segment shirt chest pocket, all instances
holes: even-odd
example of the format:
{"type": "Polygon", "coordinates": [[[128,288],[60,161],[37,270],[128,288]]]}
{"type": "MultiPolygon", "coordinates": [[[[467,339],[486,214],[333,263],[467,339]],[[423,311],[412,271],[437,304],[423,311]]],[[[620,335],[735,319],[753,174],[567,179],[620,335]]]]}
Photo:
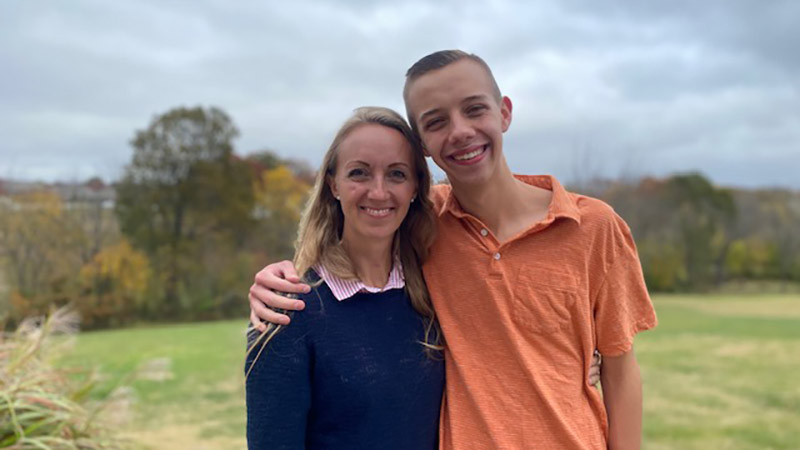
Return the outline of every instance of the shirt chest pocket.
{"type": "Polygon", "coordinates": [[[556,273],[544,270],[533,276],[527,271],[518,275],[514,290],[515,294],[514,302],[510,311],[512,320],[525,331],[541,334],[552,334],[569,326],[572,320],[572,312],[577,296],[577,289],[575,279],[566,274],[556,273]]]}

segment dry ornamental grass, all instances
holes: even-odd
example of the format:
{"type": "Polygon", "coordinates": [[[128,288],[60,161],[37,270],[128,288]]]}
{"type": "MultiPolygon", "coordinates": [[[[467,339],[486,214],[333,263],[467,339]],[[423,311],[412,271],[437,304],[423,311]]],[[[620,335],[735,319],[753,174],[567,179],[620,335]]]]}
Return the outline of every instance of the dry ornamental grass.
{"type": "Polygon", "coordinates": [[[101,412],[107,408],[117,410],[125,403],[125,391],[121,389],[114,390],[101,399],[91,398],[98,377],[91,371],[75,371],[53,366],[53,357],[67,347],[78,330],[78,315],[66,307],[52,311],[47,317],[31,318],[22,322],[14,333],[0,334],[0,448],[27,449],[103,449],[120,448],[125,445],[121,440],[115,439],[110,431],[110,424],[100,420],[101,412]]]}

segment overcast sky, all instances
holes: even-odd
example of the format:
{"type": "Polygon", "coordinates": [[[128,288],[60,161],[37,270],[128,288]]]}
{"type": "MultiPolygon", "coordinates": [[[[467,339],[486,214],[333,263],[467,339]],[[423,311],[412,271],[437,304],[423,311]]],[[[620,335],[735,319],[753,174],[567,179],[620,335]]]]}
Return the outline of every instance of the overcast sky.
{"type": "Polygon", "coordinates": [[[1,0],[0,5],[0,178],[81,180],[97,174],[108,180],[116,178],[132,156],[129,142],[135,130],[145,128],[153,116],[177,106],[217,106],[228,112],[242,133],[235,146],[240,155],[269,147],[284,156],[305,158],[316,167],[334,132],[355,106],[382,105],[403,111],[401,94],[404,71],[419,58],[439,49],[458,48],[480,55],[491,65],[503,93],[514,101],[513,122],[505,140],[505,151],[515,173],[551,173],[567,181],[577,177],[663,175],[679,171],[700,170],[720,185],[800,187],[800,2],[791,0],[549,1],[354,1],[96,0],[49,1],[1,0]]]}

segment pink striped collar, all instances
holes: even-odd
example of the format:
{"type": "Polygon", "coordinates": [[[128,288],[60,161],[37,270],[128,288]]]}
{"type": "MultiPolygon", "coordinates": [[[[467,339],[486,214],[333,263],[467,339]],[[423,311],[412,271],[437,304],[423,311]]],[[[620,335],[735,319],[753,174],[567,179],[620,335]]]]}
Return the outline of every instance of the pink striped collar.
{"type": "Polygon", "coordinates": [[[402,265],[399,259],[395,258],[393,267],[389,274],[388,280],[385,286],[381,288],[373,287],[365,285],[361,280],[344,280],[335,276],[330,273],[320,264],[314,265],[313,268],[327,284],[338,301],[342,301],[351,297],[360,292],[378,293],[393,289],[403,288],[405,286],[402,265]]]}

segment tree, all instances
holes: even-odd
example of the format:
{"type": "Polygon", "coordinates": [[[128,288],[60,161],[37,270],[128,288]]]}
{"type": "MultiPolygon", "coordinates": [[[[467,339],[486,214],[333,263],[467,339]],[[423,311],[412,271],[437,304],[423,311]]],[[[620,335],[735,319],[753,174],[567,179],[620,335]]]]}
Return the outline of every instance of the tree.
{"type": "Polygon", "coordinates": [[[274,169],[284,164],[283,160],[275,151],[268,149],[263,149],[251,153],[246,156],[246,160],[250,163],[256,173],[260,173],[264,171],[274,169]]]}
{"type": "Polygon", "coordinates": [[[76,303],[84,324],[92,327],[116,325],[133,321],[137,318],[137,307],[144,301],[149,289],[151,274],[150,264],[145,254],[132,248],[127,240],[123,239],[116,244],[107,247],[95,255],[92,261],[82,267],[79,274],[82,294],[76,303]]]}
{"type": "Polygon", "coordinates": [[[9,311],[12,320],[18,320],[27,315],[43,313],[51,302],[65,303],[73,292],[77,271],[81,264],[78,244],[83,241],[83,230],[67,217],[67,213],[59,196],[52,191],[33,191],[12,196],[0,211],[0,258],[5,263],[0,265],[6,269],[5,278],[11,287],[9,311]]]}
{"type": "Polygon", "coordinates": [[[784,289],[792,278],[800,278],[800,274],[797,270],[800,266],[800,230],[797,229],[800,222],[800,198],[794,197],[787,191],[775,191],[765,195],[761,204],[765,223],[769,237],[775,244],[775,265],[776,277],[782,280],[784,289]]]}
{"type": "Polygon", "coordinates": [[[654,291],[674,291],[685,284],[687,277],[682,250],[666,241],[654,239],[639,240],[638,249],[645,279],[648,288],[654,291]]]}
{"type": "Polygon", "coordinates": [[[720,256],[728,246],[729,239],[725,235],[726,225],[736,219],[736,208],[731,191],[716,188],[711,182],[699,173],[689,173],[672,176],[668,179],[666,185],[666,203],[673,208],[671,212],[675,221],[685,257],[685,263],[688,285],[693,288],[702,288],[711,284],[715,279],[714,268],[724,263],[724,255],[720,256]]]}
{"type": "MultiPolygon", "coordinates": [[[[248,166],[233,154],[233,141],[238,135],[238,131],[228,116],[220,108],[177,108],[154,118],[146,129],[137,131],[132,141],[134,155],[117,187],[116,212],[122,231],[136,247],[143,249],[150,257],[155,269],[162,277],[167,316],[175,317],[182,307],[189,307],[192,299],[181,296],[181,292],[191,280],[196,241],[205,239],[212,234],[224,234],[235,242],[242,242],[246,232],[254,223],[251,214],[253,207],[252,179],[248,166]]],[[[201,272],[193,276],[205,276],[201,272]]]]}
{"type": "Polygon", "coordinates": [[[293,254],[293,245],[300,216],[310,189],[310,184],[295,175],[291,169],[283,164],[272,169],[262,172],[255,186],[256,200],[256,217],[261,219],[260,231],[262,249],[271,253],[271,259],[291,258],[293,254]]]}

